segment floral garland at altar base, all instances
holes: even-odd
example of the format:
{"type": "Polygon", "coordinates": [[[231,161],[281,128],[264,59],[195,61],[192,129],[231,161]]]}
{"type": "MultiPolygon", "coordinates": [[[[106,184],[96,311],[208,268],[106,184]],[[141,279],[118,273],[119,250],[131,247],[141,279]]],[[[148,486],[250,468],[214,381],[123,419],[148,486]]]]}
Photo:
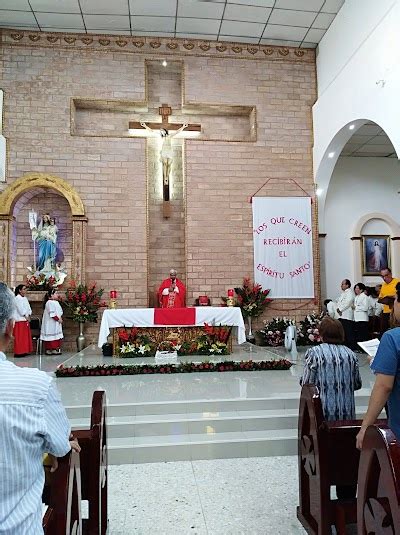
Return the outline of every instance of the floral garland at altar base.
{"type": "Polygon", "coordinates": [[[174,365],[107,365],[67,367],[60,365],[55,372],[56,377],[75,377],[98,376],[132,375],[163,374],[207,372],[255,371],[289,370],[293,364],[284,358],[279,360],[259,361],[244,361],[238,362],[232,361],[216,362],[218,363],[209,362],[197,363],[191,362],[174,365]]]}
{"type": "Polygon", "coordinates": [[[289,318],[283,317],[276,317],[269,321],[264,321],[264,328],[258,331],[266,344],[266,345],[274,347],[283,346],[287,327],[292,326],[296,326],[295,321],[289,318]]]}
{"type": "Polygon", "coordinates": [[[325,314],[323,313],[319,314],[313,313],[307,315],[304,320],[300,322],[298,331],[297,344],[300,345],[316,345],[322,342],[321,337],[319,333],[319,326],[325,314]]]}
{"type": "Polygon", "coordinates": [[[229,349],[228,344],[232,329],[230,326],[215,326],[205,323],[204,328],[204,334],[190,341],[185,341],[181,343],[177,340],[165,340],[157,345],[148,336],[139,334],[138,329],[134,327],[130,328],[125,327],[117,329],[118,337],[118,345],[116,355],[122,358],[130,358],[147,356],[151,357],[161,353],[169,353],[180,356],[193,355],[225,355],[229,354],[229,349]]]}

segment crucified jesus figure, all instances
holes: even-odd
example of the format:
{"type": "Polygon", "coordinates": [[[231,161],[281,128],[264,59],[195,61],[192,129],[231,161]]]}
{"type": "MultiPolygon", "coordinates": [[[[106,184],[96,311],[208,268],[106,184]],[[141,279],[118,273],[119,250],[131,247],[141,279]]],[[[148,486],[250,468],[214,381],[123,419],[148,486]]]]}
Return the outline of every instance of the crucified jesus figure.
{"type": "MultiPolygon", "coordinates": [[[[162,164],[163,182],[163,195],[164,201],[169,201],[169,186],[170,176],[173,158],[172,139],[174,137],[180,133],[189,126],[185,122],[174,134],[170,134],[167,129],[161,128],[159,132],[162,138],[162,145],[160,153],[160,160],[162,164]]],[[[148,131],[154,134],[154,130],[148,126],[145,122],[140,122],[141,126],[143,127],[148,131]]]]}

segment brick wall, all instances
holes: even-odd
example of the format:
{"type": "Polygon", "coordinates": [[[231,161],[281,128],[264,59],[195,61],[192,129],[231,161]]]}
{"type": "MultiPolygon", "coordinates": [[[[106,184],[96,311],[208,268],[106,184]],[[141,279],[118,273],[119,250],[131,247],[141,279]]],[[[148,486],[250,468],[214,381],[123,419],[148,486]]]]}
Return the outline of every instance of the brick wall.
{"type": "MultiPolygon", "coordinates": [[[[1,51],[2,71],[2,87],[5,91],[4,130],[9,146],[8,184],[26,173],[35,171],[59,176],[72,184],[82,199],[88,219],[87,278],[96,281],[107,290],[114,288],[120,292],[119,306],[147,306],[148,259],[169,256],[170,230],[157,236],[157,251],[147,251],[148,233],[146,226],[146,140],[125,137],[92,137],[70,136],[71,97],[104,99],[121,98],[139,101],[145,99],[145,59],[162,60],[163,52],[132,47],[104,50],[51,45],[47,42],[30,42],[26,35],[21,40],[13,41],[8,31],[4,31],[1,51]]],[[[316,98],[316,86],[314,53],[309,50],[307,60],[288,55],[258,56],[219,57],[184,52],[182,47],[168,54],[184,64],[184,97],[187,102],[257,106],[257,142],[210,142],[195,140],[185,140],[186,212],[186,265],[189,303],[206,292],[216,304],[227,288],[240,284],[243,276],[252,273],[252,213],[248,198],[270,177],[275,179],[273,186],[259,194],[287,195],[291,190],[287,179],[295,179],[308,193],[313,191],[312,168],[312,125],[311,108],[316,98]]],[[[231,138],[234,127],[241,138],[248,121],[219,118],[214,129],[219,139],[231,138]]],[[[148,96],[156,104],[175,91],[175,102],[180,105],[180,96],[175,90],[179,72],[171,72],[170,84],[154,85],[148,96]]],[[[311,303],[281,301],[273,305],[288,315],[302,315],[316,307],[311,303]]],[[[22,268],[29,260],[26,235],[23,247],[16,252],[16,278],[22,277],[22,268]]],[[[68,208],[54,195],[45,199],[37,197],[37,209],[45,205],[52,212],[68,208]]],[[[65,210],[60,216],[65,222],[60,235],[68,249],[68,216],[65,210]]],[[[82,110],[78,119],[86,133],[95,128],[82,110]]],[[[130,114],[116,113],[113,119],[122,132],[130,114]]],[[[28,203],[17,215],[16,242],[26,212],[31,207],[28,203]]],[[[148,75],[155,83],[162,70],[156,65],[148,75]]],[[[100,116],[107,131],[111,115],[100,116]]],[[[175,221],[181,237],[183,221],[175,221]]],[[[203,119],[212,130],[212,118],[203,119]]],[[[293,194],[302,193],[294,185],[293,194]]],[[[318,272],[317,249],[314,260],[318,272]]],[[[267,315],[277,315],[277,311],[270,310],[267,315]]],[[[7,184],[0,184],[1,191],[7,184]]]]}

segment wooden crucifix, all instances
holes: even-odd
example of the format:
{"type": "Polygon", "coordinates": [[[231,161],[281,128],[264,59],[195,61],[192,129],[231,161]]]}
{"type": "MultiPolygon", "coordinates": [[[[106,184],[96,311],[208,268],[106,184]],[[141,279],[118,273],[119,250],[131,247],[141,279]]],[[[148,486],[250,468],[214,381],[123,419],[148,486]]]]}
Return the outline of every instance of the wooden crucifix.
{"type": "Polygon", "coordinates": [[[169,123],[169,117],[172,113],[172,108],[166,104],[162,104],[159,108],[159,113],[162,119],[161,123],[129,122],[129,129],[132,130],[143,128],[153,134],[155,130],[158,130],[162,138],[162,145],[160,153],[160,160],[162,164],[163,190],[163,217],[169,218],[171,214],[170,207],[170,176],[173,159],[172,138],[179,134],[184,130],[201,133],[201,125],[197,124],[179,123],[169,123]]]}

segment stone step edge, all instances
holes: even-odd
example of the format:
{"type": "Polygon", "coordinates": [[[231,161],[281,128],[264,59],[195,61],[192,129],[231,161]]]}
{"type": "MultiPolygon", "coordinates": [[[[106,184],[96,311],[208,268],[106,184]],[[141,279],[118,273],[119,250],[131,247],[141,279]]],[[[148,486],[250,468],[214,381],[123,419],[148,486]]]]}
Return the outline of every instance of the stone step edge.
{"type": "MultiPolygon", "coordinates": [[[[294,393],[292,395],[288,394],[284,394],[284,397],[273,397],[251,398],[231,398],[209,399],[202,399],[202,398],[191,400],[174,400],[154,402],[143,402],[121,403],[107,403],[107,409],[110,410],[122,407],[148,407],[152,406],[157,407],[168,405],[172,406],[181,404],[190,405],[209,403],[237,403],[244,402],[245,404],[249,404],[253,402],[274,402],[278,401],[282,403],[288,401],[299,400],[299,393],[294,393]]],[[[65,407],[66,411],[71,410],[86,409],[90,409],[90,405],[66,405],[65,407]]],[[[356,401],[363,397],[369,398],[369,393],[357,395],[356,397],[356,401]]]]}
{"type": "Polygon", "coordinates": [[[169,447],[174,446],[178,447],[185,446],[194,446],[203,445],[222,444],[237,443],[258,442],[267,441],[265,442],[288,441],[298,440],[297,429],[293,430],[293,435],[286,436],[256,437],[234,438],[226,438],[220,437],[213,440],[203,440],[190,441],[170,442],[166,441],[155,444],[156,443],[141,444],[121,445],[109,444],[114,439],[109,439],[108,449],[114,450],[129,449],[136,450],[134,449],[148,448],[169,447]]]}

